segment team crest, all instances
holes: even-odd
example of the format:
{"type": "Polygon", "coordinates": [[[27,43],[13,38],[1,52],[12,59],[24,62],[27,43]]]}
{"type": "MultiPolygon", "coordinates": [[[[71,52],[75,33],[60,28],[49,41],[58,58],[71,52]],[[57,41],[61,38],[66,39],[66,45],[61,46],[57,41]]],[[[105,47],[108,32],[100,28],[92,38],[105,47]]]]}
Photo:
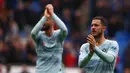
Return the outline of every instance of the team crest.
{"type": "Polygon", "coordinates": [[[104,48],[101,50],[104,52],[108,51],[104,48]]]}

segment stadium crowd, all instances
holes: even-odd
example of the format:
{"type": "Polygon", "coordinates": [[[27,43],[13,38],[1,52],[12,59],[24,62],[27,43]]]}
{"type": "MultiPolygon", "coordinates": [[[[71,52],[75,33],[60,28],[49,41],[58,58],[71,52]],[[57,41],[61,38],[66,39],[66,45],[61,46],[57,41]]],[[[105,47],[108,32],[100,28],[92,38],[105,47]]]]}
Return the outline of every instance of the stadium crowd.
{"type": "MultiPolygon", "coordinates": [[[[69,31],[69,33],[65,41],[63,55],[63,62],[66,68],[67,67],[78,67],[78,59],[80,46],[85,42],[86,42],[86,37],[89,33],[90,29],[87,28],[90,27],[91,21],[90,23],[92,17],[99,16],[104,16],[108,21],[108,27],[105,35],[106,35],[107,38],[115,40],[119,43],[119,56],[117,62],[116,69],[116,73],[129,73],[130,71],[130,37],[130,0],[0,0],[0,63],[1,65],[5,65],[8,67],[11,65],[15,64],[19,65],[23,64],[30,65],[35,65],[37,56],[36,58],[35,46],[33,41],[30,36],[30,32],[31,30],[35,25],[44,13],[44,8],[46,4],[51,3],[55,8],[55,13],[63,20],[67,27],[69,31]]],[[[57,27],[54,28],[57,29],[57,27]]]]}

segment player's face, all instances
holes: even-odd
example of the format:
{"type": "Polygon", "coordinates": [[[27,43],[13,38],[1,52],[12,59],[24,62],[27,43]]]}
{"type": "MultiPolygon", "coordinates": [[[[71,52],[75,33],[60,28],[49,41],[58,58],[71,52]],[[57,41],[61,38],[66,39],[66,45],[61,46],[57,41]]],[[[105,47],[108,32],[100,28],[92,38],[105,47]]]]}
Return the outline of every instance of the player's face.
{"type": "Polygon", "coordinates": [[[100,37],[103,33],[105,30],[105,26],[102,25],[100,20],[96,19],[94,19],[93,21],[92,19],[91,30],[91,34],[95,37],[100,37]]]}
{"type": "Polygon", "coordinates": [[[53,28],[53,21],[49,19],[44,23],[42,30],[46,31],[50,29],[52,26],[53,28]]]}

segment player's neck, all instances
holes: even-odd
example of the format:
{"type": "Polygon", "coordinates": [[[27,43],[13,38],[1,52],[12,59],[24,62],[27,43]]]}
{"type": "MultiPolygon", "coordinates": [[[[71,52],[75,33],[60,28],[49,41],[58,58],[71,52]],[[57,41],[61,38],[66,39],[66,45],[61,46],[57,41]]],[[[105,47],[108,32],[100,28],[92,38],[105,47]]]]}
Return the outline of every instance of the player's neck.
{"type": "Polygon", "coordinates": [[[45,31],[45,34],[50,37],[51,36],[52,36],[54,29],[52,28],[48,29],[50,30],[45,31]]]}
{"type": "Polygon", "coordinates": [[[105,39],[104,35],[103,35],[100,37],[95,39],[96,41],[96,45],[99,46],[104,43],[105,39]]]}

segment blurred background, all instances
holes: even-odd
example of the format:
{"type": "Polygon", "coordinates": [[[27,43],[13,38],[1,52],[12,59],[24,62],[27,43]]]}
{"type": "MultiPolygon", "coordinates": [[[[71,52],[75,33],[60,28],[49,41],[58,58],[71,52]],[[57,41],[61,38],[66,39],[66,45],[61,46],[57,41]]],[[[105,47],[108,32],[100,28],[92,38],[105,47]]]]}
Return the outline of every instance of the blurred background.
{"type": "Polygon", "coordinates": [[[65,73],[84,73],[84,71],[78,67],[78,62],[79,50],[81,45],[86,42],[85,37],[89,34],[90,30],[91,21],[93,17],[98,16],[104,16],[108,21],[108,27],[105,33],[106,38],[110,39],[115,40],[118,42],[119,46],[119,53],[116,66],[115,73],[130,73],[130,21],[130,0],[0,0],[0,73],[35,73],[36,57],[37,59],[36,55],[34,43],[32,39],[30,37],[30,32],[43,15],[44,13],[45,6],[49,3],[53,4],[55,10],[54,11],[64,22],[66,25],[69,31],[69,35],[67,37],[65,41],[64,47],[63,58],[63,62],[65,66],[65,73]]]}

